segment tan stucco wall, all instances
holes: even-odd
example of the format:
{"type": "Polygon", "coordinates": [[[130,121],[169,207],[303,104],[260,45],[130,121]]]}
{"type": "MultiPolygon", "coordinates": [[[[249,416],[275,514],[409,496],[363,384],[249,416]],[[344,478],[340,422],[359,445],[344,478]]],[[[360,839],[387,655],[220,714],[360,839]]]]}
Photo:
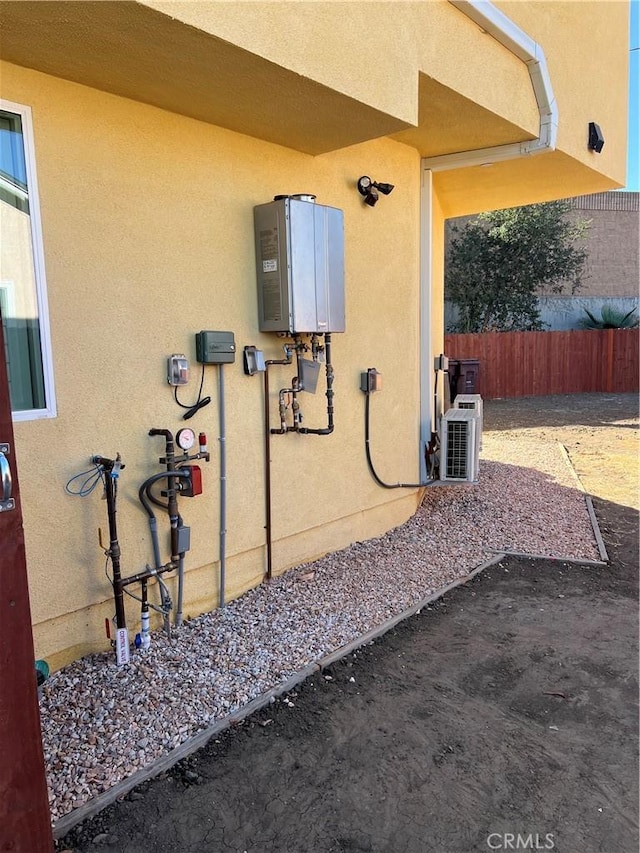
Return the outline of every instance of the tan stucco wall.
{"type": "MultiPolygon", "coordinates": [[[[98,493],[83,499],[64,494],[65,480],[87,467],[91,454],[122,455],[126,468],[120,479],[119,524],[125,575],[141,570],[151,557],[146,519],[138,505],[137,488],[144,478],[158,471],[164,442],[146,436],[150,426],[177,430],[183,423],[166,382],[166,357],[184,351],[192,360],[192,382],[179,392],[183,401],[195,397],[200,366],[195,363],[194,332],[204,329],[234,330],[237,346],[256,344],[269,357],[281,357],[281,340],[258,332],[252,208],[283,192],[313,191],[321,202],[343,208],[345,219],[347,333],[334,336],[336,432],[330,437],[274,436],[272,449],[274,559],[277,570],[388,529],[407,518],[415,508],[416,493],[380,491],[366,469],[363,442],[363,397],[359,389],[359,372],[375,365],[385,376],[385,392],[377,396],[372,417],[372,449],[383,476],[411,482],[418,476],[418,254],[420,163],[415,150],[388,139],[315,158],[12,65],[2,65],[3,95],[32,107],[41,203],[59,417],[15,424],[37,653],[55,663],[104,644],[104,618],[114,611],[95,529],[107,530],[105,506],[98,493]],[[366,171],[397,186],[374,210],[364,205],[353,184],[366,171]]],[[[227,438],[227,594],[233,596],[259,581],[265,569],[262,380],[244,376],[241,359],[225,369],[227,438]]],[[[188,424],[207,433],[213,461],[203,464],[205,496],[180,503],[185,522],[192,527],[192,551],[187,555],[186,614],[193,614],[216,604],[219,518],[217,368],[206,368],[205,390],[214,401],[188,424]]],[[[302,399],[307,427],[326,423],[322,381],[317,395],[302,399]]],[[[269,374],[273,389],[289,385],[293,370],[276,368],[269,374]]],[[[137,620],[135,605],[128,610],[132,628],[137,620]]]]}
{"type": "Polygon", "coordinates": [[[310,153],[318,154],[379,137],[419,124],[424,126],[428,146],[451,134],[431,112],[432,99],[423,92],[424,75],[461,85],[465,103],[478,96],[476,120],[495,135],[522,133],[535,128],[535,108],[524,67],[500,46],[485,40],[479,30],[444,0],[424,3],[314,2],[273,3],[203,2],[190,3],[82,2],[13,3],[0,0],[3,35],[3,59],[310,153]],[[481,86],[489,67],[500,86],[481,86]],[[468,69],[459,80],[456,68],[468,69]],[[494,121],[504,110],[501,127],[494,121]]]}
{"type": "MultiPolygon", "coordinates": [[[[104,644],[103,622],[114,610],[95,529],[106,526],[105,507],[97,493],[83,500],[64,494],[64,483],[95,454],[123,454],[119,520],[125,575],[140,570],[152,558],[145,517],[137,502],[138,485],[158,468],[164,443],[147,435],[150,426],[176,430],[184,424],[165,380],[166,357],[184,351],[192,361],[192,381],[180,398],[191,399],[197,392],[194,333],[202,329],[233,330],[238,348],[256,344],[268,358],[281,357],[281,341],[258,333],[252,208],[279,193],[309,192],[345,213],[347,333],[334,336],[336,433],[329,437],[275,436],[272,443],[274,563],[276,571],[381,532],[405,520],[415,508],[417,493],[379,490],[365,467],[360,371],[373,366],[384,374],[384,391],[372,401],[372,453],[382,479],[411,482],[419,475],[420,155],[456,151],[463,144],[499,144],[533,136],[538,120],[525,66],[444,0],[431,3],[261,3],[247,16],[248,3],[73,4],[17,4],[0,2],[4,19],[3,55],[18,63],[0,65],[2,97],[32,107],[41,201],[58,411],[58,418],[16,424],[36,649],[55,666],[104,644]],[[397,186],[373,209],[363,205],[354,184],[362,173],[397,186]],[[359,49],[359,19],[378,35],[375,50],[359,49]]],[[[561,113],[560,151],[485,169],[464,169],[434,175],[431,306],[433,355],[442,350],[443,223],[446,216],[609,188],[624,179],[626,63],[626,3],[617,3],[603,25],[602,4],[503,3],[504,10],[544,47],[561,113]],[[607,142],[602,156],[586,150],[586,128],[591,119],[601,123],[607,142]],[[592,55],[601,55],[606,74],[593,75],[592,55]]],[[[259,582],[265,569],[262,381],[244,376],[241,360],[225,369],[227,412],[227,598],[259,582]]],[[[214,401],[189,424],[208,433],[213,459],[204,469],[204,495],[180,507],[193,535],[187,560],[186,615],[217,605],[219,524],[216,368],[206,368],[206,391],[214,401]]],[[[302,399],[306,426],[325,425],[323,384],[316,396],[302,399]]],[[[292,369],[273,370],[272,389],[290,385],[292,369]]],[[[130,606],[129,621],[135,631],[137,605],[130,606]]]]}
{"type": "Polygon", "coordinates": [[[610,175],[622,186],[625,182],[627,121],[629,4],[624,0],[553,0],[544,3],[498,0],[497,6],[543,47],[559,110],[558,148],[569,155],[610,175]],[[586,144],[589,121],[595,121],[601,126],[606,142],[600,155],[588,150],[586,144]]]}
{"type": "MultiPolygon", "coordinates": [[[[313,0],[266,2],[145,0],[141,2],[16,3],[0,0],[3,34],[3,59],[306,152],[320,153],[393,134],[427,157],[534,138],[539,121],[533,91],[524,63],[446,0],[317,2],[313,0]]],[[[489,208],[493,196],[512,192],[511,205],[544,199],[562,182],[562,195],[607,189],[624,183],[628,46],[628,1],[558,2],[554,0],[507,0],[496,4],[544,50],[559,114],[558,152],[542,166],[536,158],[479,172],[456,171],[440,177],[437,186],[450,217],[489,208]],[[587,150],[586,137],[588,121],[598,121],[608,142],[601,156],[587,150]],[[479,202],[470,208],[470,187],[479,202]]]]}
{"type": "MultiPolygon", "coordinates": [[[[142,4],[232,43],[351,97],[416,126],[421,123],[420,108],[429,109],[430,103],[419,103],[419,74],[423,74],[491,111],[483,117],[488,125],[497,114],[533,132],[537,126],[537,112],[527,73],[522,63],[491,39],[487,39],[472,22],[445,0],[409,2],[298,2],[227,2],[205,3],[180,0],[147,0],[142,4]],[[489,70],[498,85],[485,85],[489,70]]],[[[451,129],[430,121],[427,146],[432,151],[438,150],[441,138],[451,138],[451,129]]],[[[344,119],[335,115],[336,123],[344,119]]]]}
{"type": "MultiPolygon", "coordinates": [[[[558,137],[555,151],[496,164],[488,168],[480,166],[438,173],[433,184],[442,199],[446,217],[455,217],[503,207],[516,206],[591,192],[603,191],[624,185],[626,174],[629,4],[624,0],[612,0],[604,2],[525,2],[495,2],[498,7],[543,48],[558,109],[558,137]],[[587,149],[588,125],[592,120],[599,124],[606,139],[601,154],[587,149]]],[[[489,66],[481,83],[492,87],[501,85],[489,66]]],[[[515,81],[509,81],[506,89],[510,93],[515,81]]]]}

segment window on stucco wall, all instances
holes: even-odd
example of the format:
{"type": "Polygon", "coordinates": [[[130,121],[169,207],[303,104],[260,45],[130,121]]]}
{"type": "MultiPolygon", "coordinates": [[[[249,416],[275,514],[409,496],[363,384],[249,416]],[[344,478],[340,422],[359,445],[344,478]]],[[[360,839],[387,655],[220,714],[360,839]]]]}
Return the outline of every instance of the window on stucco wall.
{"type": "Polygon", "coordinates": [[[36,179],[31,113],[28,107],[0,100],[0,299],[11,404],[15,421],[56,416],[42,242],[36,179]]]}

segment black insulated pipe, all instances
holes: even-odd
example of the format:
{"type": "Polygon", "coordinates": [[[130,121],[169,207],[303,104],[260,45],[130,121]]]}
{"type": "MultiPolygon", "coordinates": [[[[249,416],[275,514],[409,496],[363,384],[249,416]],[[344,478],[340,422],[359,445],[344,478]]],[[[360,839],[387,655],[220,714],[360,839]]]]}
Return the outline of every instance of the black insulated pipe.
{"type": "Polygon", "coordinates": [[[116,515],[116,500],[117,492],[116,479],[113,475],[113,467],[119,460],[112,460],[101,457],[94,457],[92,461],[103,468],[105,475],[105,494],[107,505],[110,544],[107,554],[112,564],[112,582],[116,615],[116,625],[118,629],[126,628],[126,622],[120,560],[121,552],[118,539],[116,515]]]}
{"type": "Polygon", "coordinates": [[[325,350],[326,386],[327,408],[327,428],[315,429],[300,427],[296,430],[301,434],[330,435],[334,430],[334,411],[333,400],[334,396],[333,385],[334,374],[333,367],[331,360],[331,333],[325,333],[325,350]]]}
{"type": "MultiPolygon", "coordinates": [[[[153,484],[168,477],[168,472],[160,472],[146,479],[141,485],[138,492],[138,496],[140,501],[150,518],[156,517],[149,502],[152,502],[166,511],[169,506],[158,500],[149,490],[153,484]]],[[[189,472],[179,469],[175,469],[171,475],[180,479],[189,479],[189,472]]]]}
{"type": "Polygon", "coordinates": [[[364,429],[365,435],[365,450],[368,467],[371,474],[376,483],[383,488],[387,489],[408,488],[419,488],[427,486],[438,481],[431,479],[424,482],[414,483],[401,483],[389,484],[382,480],[378,475],[374,467],[371,456],[370,447],[370,396],[371,392],[367,390],[365,392],[365,425],[364,429]]]}

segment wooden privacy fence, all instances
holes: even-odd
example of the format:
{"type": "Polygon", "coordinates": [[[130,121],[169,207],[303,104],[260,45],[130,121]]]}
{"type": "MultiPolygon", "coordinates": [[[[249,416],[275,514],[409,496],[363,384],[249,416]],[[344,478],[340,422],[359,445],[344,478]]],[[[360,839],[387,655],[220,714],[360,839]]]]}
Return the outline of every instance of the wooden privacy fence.
{"type": "Polygon", "coordinates": [[[445,336],[445,355],[457,360],[476,359],[480,362],[476,392],[488,399],[588,392],[637,392],[639,388],[639,359],[640,329],[627,329],[550,331],[542,332],[497,332],[477,334],[454,334],[445,336]]]}

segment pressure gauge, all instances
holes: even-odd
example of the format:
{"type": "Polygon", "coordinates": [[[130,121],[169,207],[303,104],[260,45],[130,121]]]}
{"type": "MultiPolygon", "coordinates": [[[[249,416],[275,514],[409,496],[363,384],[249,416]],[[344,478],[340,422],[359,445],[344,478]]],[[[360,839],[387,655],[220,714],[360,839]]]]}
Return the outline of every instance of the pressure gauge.
{"type": "Polygon", "coordinates": [[[176,441],[178,445],[182,450],[187,451],[191,449],[194,446],[196,438],[194,431],[189,428],[184,428],[179,430],[176,436],[176,441]]]}

